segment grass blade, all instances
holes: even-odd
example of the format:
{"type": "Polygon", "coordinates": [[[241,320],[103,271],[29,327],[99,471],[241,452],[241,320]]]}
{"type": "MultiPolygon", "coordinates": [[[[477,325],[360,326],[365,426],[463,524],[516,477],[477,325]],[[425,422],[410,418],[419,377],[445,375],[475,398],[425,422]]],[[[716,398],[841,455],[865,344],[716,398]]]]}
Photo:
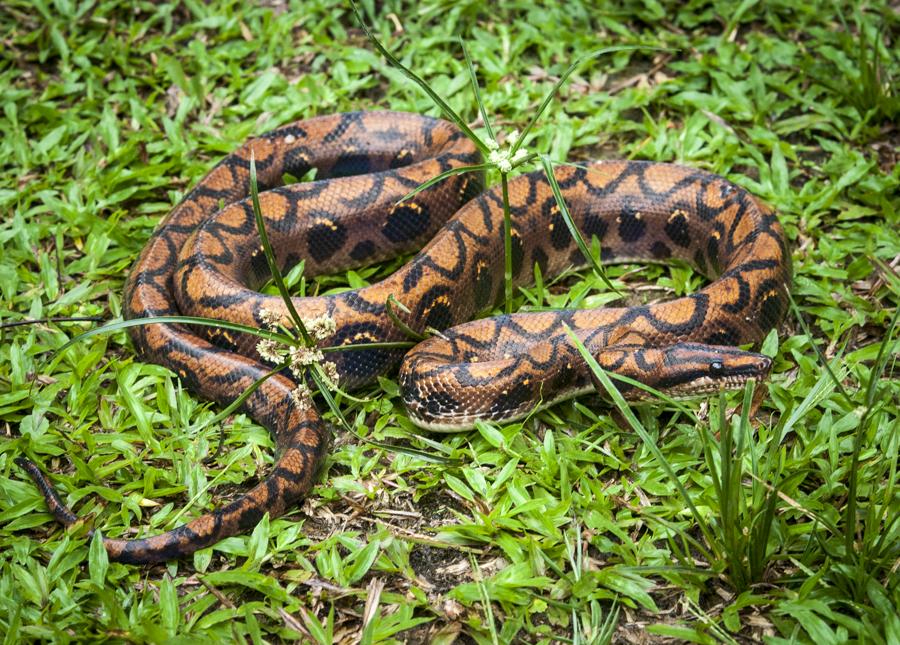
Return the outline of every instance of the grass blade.
{"type": "Polygon", "coordinates": [[[384,342],[377,342],[321,347],[322,354],[335,353],[347,351],[356,351],[374,349],[407,349],[415,346],[416,342],[412,341],[388,341],[384,342]]]}
{"type": "Polygon", "coordinates": [[[63,352],[73,345],[94,336],[123,330],[128,328],[153,324],[185,324],[210,326],[253,335],[259,337],[285,343],[293,342],[292,338],[287,335],[233,322],[210,318],[187,316],[159,316],[155,317],[139,318],[113,322],[84,332],[72,338],[55,351],[54,357],[63,352]]]}
{"type": "Polygon", "coordinates": [[[482,164],[463,166],[447,170],[429,179],[421,184],[398,200],[395,204],[400,204],[445,179],[453,176],[470,172],[479,172],[491,169],[493,166],[487,163],[482,164]]]}
{"type": "Polygon", "coordinates": [[[295,307],[291,296],[285,284],[276,260],[273,250],[269,241],[259,201],[258,186],[255,159],[251,149],[250,166],[250,183],[251,197],[255,220],[262,247],[275,285],[287,308],[293,322],[300,333],[305,343],[309,346],[315,345],[295,307]]]}
{"type": "Polygon", "coordinates": [[[508,315],[512,310],[512,244],[511,213],[509,205],[508,184],[508,177],[506,173],[501,173],[501,181],[504,221],[504,293],[505,311],[508,315]]]}
{"type": "Polygon", "coordinates": [[[486,131],[491,140],[495,140],[495,136],[492,129],[481,95],[474,67],[462,37],[458,37],[459,43],[462,49],[469,74],[473,91],[484,125],[486,131]]]}
{"type": "Polygon", "coordinates": [[[385,306],[386,312],[393,323],[409,338],[417,342],[424,340],[427,336],[418,332],[413,329],[400,319],[394,308],[397,307],[407,314],[411,313],[409,309],[401,303],[392,294],[388,296],[385,306]]]}
{"type": "Polygon", "coordinates": [[[254,383],[243,391],[235,400],[209,420],[201,424],[190,429],[193,432],[199,432],[209,426],[220,422],[238,410],[243,403],[251,395],[267,380],[284,369],[288,367],[289,363],[285,362],[272,369],[254,382],[254,383]]]}

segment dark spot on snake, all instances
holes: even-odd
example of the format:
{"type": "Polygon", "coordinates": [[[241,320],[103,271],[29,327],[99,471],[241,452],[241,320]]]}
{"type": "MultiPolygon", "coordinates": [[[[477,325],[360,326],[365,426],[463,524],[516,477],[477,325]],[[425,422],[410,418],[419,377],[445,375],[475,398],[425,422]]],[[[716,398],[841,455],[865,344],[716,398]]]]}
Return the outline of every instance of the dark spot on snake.
{"type": "Polygon", "coordinates": [[[262,508],[254,506],[248,506],[240,510],[238,517],[238,524],[241,530],[247,530],[255,526],[260,522],[266,511],[262,508]]]}
{"type": "Polygon", "coordinates": [[[550,237],[551,243],[555,249],[562,250],[568,247],[572,242],[572,237],[570,232],[561,213],[557,210],[553,213],[550,226],[552,227],[550,237]]]}
{"type": "Polygon", "coordinates": [[[288,271],[295,266],[303,259],[302,256],[296,253],[289,253],[284,259],[282,264],[284,272],[288,271]]]}
{"type": "Polygon", "coordinates": [[[395,243],[399,243],[416,239],[426,233],[429,227],[430,213],[427,205],[411,202],[398,205],[391,210],[381,231],[387,239],[395,243]]]}
{"type": "Polygon", "coordinates": [[[435,303],[429,310],[425,320],[425,326],[440,330],[447,329],[453,322],[452,313],[448,304],[444,303],[435,303]]]}
{"type": "Polygon", "coordinates": [[[409,150],[400,150],[393,158],[390,162],[390,168],[393,169],[404,167],[410,165],[414,159],[413,153],[409,150]]]}
{"type": "Polygon", "coordinates": [[[347,153],[339,155],[327,174],[330,177],[344,177],[365,174],[373,172],[373,161],[370,156],[362,153],[347,153]]]}
{"type": "Polygon", "coordinates": [[[764,295],[759,307],[759,318],[756,323],[760,328],[767,329],[773,327],[778,324],[784,314],[786,304],[781,286],[775,279],[766,279],[757,288],[757,292],[764,295]]]}
{"type": "Polygon", "coordinates": [[[419,259],[411,264],[406,276],[404,278],[403,284],[404,292],[409,292],[417,286],[424,273],[424,260],[419,259]]]}
{"type": "Polygon", "coordinates": [[[485,181],[483,172],[478,172],[467,175],[465,178],[464,192],[462,198],[463,203],[470,201],[482,193],[485,189],[485,181]]]}
{"type": "Polygon", "coordinates": [[[714,236],[710,236],[707,242],[707,256],[712,264],[712,267],[714,271],[718,272],[720,268],[719,255],[719,248],[718,241],[714,236]]]}
{"type": "Polygon", "coordinates": [[[257,252],[252,253],[250,257],[249,268],[251,279],[254,283],[261,283],[271,277],[271,272],[269,268],[268,263],[263,252],[260,250],[257,252]]]}
{"type": "MultiPolygon", "coordinates": [[[[328,353],[328,360],[336,363],[341,375],[341,384],[351,388],[355,384],[367,382],[379,374],[383,373],[388,367],[398,363],[405,350],[364,349],[351,351],[328,353]]],[[[385,339],[385,331],[376,323],[358,322],[339,326],[335,334],[329,340],[329,344],[336,346],[369,343],[385,339]]]]}
{"type": "Polygon", "coordinates": [[[608,224],[603,218],[595,214],[591,213],[585,216],[581,231],[586,241],[590,244],[592,236],[597,236],[598,240],[602,241],[608,229],[608,224]]]}
{"type": "Polygon", "coordinates": [[[711,345],[731,345],[741,336],[732,328],[724,324],[720,323],[715,330],[707,334],[704,339],[704,342],[711,345]]]}
{"type": "Polygon", "coordinates": [[[523,404],[532,400],[533,396],[532,387],[524,382],[520,382],[510,388],[504,393],[501,392],[492,403],[491,410],[499,413],[502,411],[513,411],[519,409],[523,404]]]}
{"type": "Polygon", "coordinates": [[[347,238],[347,231],[341,223],[327,220],[325,221],[321,221],[309,230],[307,238],[307,246],[309,254],[315,261],[320,263],[330,258],[342,248],[347,238]]]}
{"type": "Polygon", "coordinates": [[[516,234],[516,230],[513,229],[511,237],[512,275],[517,276],[520,272],[523,264],[524,254],[523,244],[521,238],[516,234]]]}
{"type": "Polygon", "coordinates": [[[763,328],[768,328],[775,325],[781,318],[783,314],[784,308],[781,298],[775,295],[769,295],[763,301],[761,307],[760,326],[763,328]]]}
{"type": "Polygon", "coordinates": [[[433,392],[424,397],[421,401],[421,406],[425,412],[422,416],[425,418],[438,416],[447,411],[451,411],[457,408],[459,404],[453,397],[445,392],[433,392]]]}
{"type": "Polygon", "coordinates": [[[431,327],[440,330],[444,329],[451,325],[453,321],[452,310],[450,306],[452,294],[450,288],[445,285],[436,285],[430,289],[422,298],[421,302],[422,306],[421,312],[417,318],[423,320],[423,328],[431,327]]]}
{"type": "Polygon", "coordinates": [[[671,251],[668,246],[664,243],[660,241],[655,241],[651,247],[650,251],[654,258],[659,259],[666,259],[671,257],[671,251]]]}
{"type": "Polygon", "coordinates": [[[691,241],[689,228],[687,219],[683,213],[679,212],[675,212],[668,220],[664,228],[670,240],[680,247],[687,248],[691,241]]]}
{"type": "Polygon", "coordinates": [[[491,303],[493,291],[493,281],[491,273],[486,262],[476,260],[476,273],[474,281],[474,299],[476,311],[482,311],[491,303]]]}
{"type": "Polygon", "coordinates": [[[365,240],[357,243],[350,252],[350,257],[355,261],[364,261],[373,256],[376,251],[376,246],[374,242],[370,240],[365,240]]]}
{"type": "Polygon", "coordinates": [[[535,247],[532,252],[532,268],[536,265],[538,266],[542,276],[546,275],[548,260],[547,254],[539,247],[535,247]]]}
{"type": "Polygon", "coordinates": [[[646,230],[646,224],[643,220],[639,212],[630,207],[624,206],[618,218],[619,225],[618,230],[620,239],[625,242],[635,242],[642,238],[646,230]]]}
{"type": "Polygon", "coordinates": [[[307,173],[310,169],[309,159],[306,148],[294,148],[286,151],[284,161],[284,172],[297,177],[301,177],[307,173]]]}
{"type": "Polygon", "coordinates": [[[559,390],[570,386],[574,383],[577,373],[571,362],[566,362],[561,359],[557,366],[551,379],[551,390],[559,390]]]}

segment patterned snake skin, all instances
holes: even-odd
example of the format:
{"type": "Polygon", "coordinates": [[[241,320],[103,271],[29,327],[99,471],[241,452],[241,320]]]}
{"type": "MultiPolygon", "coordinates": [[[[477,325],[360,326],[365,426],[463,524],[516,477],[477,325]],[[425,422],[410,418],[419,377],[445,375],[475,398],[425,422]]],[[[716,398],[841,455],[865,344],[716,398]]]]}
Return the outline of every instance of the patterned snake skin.
{"type": "MultiPolygon", "coordinates": [[[[448,169],[481,162],[476,148],[447,122],[403,113],[369,112],[320,117],[297,122],[251,140],[220,162],[159,225],[137,262],[126,285],[126,317],[196,315],[260,326],[262,309],[288,317],[282,300],[256,291],[269,277],[249,201],[249,159],[254,155],[267,230],[282,268],[304,261],[306,277],[361,266],[421,248],[417,255],[389,278],[365,288],[294,300],[303,318],[330,315],[338,331],[322,344],[333,346],[407,339],[385,311],[389,295],[403,305],[396,313],[413,331],[444,330],[409,350],[367,349],[331,353],[344,388],[359,387],[398,366],[403,402],[415,424],[434,430],[465,430],[478,419],[511,420],[590,388],[592,376],[562,328],[567,324],[606,370],[635,379],[675,396],[707,393],[768,375],[770,359],[733,346],[761,340],[784,314],[792,272],[783,232],[773,212],[740,187],[710,173],[670,164],[623,161],[557,168],[556,175],[573,218],[585,237],[598,236],[605,261],[682,259],[715,280],[700,291],[671,301],[631,307],[521,313],[464,323],[499,300],[503,290],[503,224],[499,187],[479,195],[483,178],[470,174],[452,177],[398,205],[398,200],[422,182],[448,169]],[[284,174],[299,176],[317,168],[317,181],[282,185],[284,174]]],[[[253,527],[267,511],[273,518],[291,508],[310,488],[328,443],[329,433],[313,408],[299,408],[290,396],[295,384],[288,374],[277,374],[246,399],[243,409],[273,433],[280,457],[269,475],[250,491],[224,507],[160,535],[136,540],[104,539],[111,560],[146,563],[178,558],[253,527]]],[[[200,396],[226,404],[271,369],[258,357],[253,337],[216,328],[153,324],[133,328],[132,337],[141,355],[174,371],[200,396]]],[[[512,219],[514,277],[527,284],[537,263],[545,277],[584,263],[541,172],[517,176],[509,185],[512,219]]],[[[56,518],[67,525],[76,521],[34,463],[19,459],[43,493],[56,518]]],[[[642,399],[643,390],[618,384],[627,399],[642,399]]]]}

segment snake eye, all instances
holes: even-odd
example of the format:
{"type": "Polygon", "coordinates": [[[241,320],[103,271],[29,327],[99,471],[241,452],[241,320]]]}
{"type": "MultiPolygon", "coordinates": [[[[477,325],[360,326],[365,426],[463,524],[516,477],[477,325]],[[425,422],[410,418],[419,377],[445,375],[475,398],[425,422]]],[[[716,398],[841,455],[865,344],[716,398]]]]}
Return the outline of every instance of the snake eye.
{"type": "Polygon", "coordinates": [[[709,369],[711,374],[715,376],[722,375],[724,372],[724,365],[718,361],[714,361],[709,364],[709,369]]]}

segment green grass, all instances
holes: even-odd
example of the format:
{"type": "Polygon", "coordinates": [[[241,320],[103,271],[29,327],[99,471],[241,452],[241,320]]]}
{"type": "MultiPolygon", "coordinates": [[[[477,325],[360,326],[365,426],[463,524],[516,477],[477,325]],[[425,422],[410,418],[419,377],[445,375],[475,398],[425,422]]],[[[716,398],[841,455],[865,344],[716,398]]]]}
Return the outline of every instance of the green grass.
{"type": "MultiPolygon", "coordinates": [[[[0,631],[6,642],[106,638],[129,641],[206,640],[349,642],[588,642],[650,635],[651,641],[900,642],[900,432],[897,313],[900,302],[900,173],[897,163],[898,16],[885,3],[705,2],[626,2],[602,12],[576,0],[554,6],[511,0],[487,13],[482,2],[360,3],[378,38],[471,124],[480,120],[458,34],[476,67],[486,112],[497,130],[524,129],[555,81],[579,55],[607,46],[641,45],[673,51],[624,51],[584,62],[535,128],[528,148],[558,161],[622,157],[682,162],[726,175],[777,207],[793,244],[797,312],[763,345],[776,364],[757,415],[747,414],[746,392],[679,407],[669,404],[619,411],[619,422],[593,397],[562,404],[519,423],[449,436],[424,435],[405,420],[394,381],[384,378],[365,403],[341,402],[346,419],[367,439],[398,446],[390,451],[339,431],[324,477],[300,509],[180,562],[141,568],[108,563],[86,534],[92,525],[118,536],[130,528],[161,531],[243,490],[272,460],[269,435],[242,415],[203,428],[218,410],[188,395],[165,369],[138,361],[123,332],[95,336],[57,356],[53,352],[92,322],[8,324],[30,319],[120,316],[123,280],[156,222],[214,162],[251,135],[314,114],[379,107],[438,114],[431,100],[377,56],[345,3],[135,3],[10,0],[0,9],[0,432],[0,631]],[[53,524],[37,492],[12,460],[23,453],[40,460],[85,524],[67,533],[53,524]],[[427,461],[410,446],[444,459],[427,461]]],[[[586,272],[515,293],[514,306],[599,306],[620,299],[595,272],[586,272]]],[[[702,280],[683,268],[611,267],[604,271],[617,290],[649,298],[695,290],[702,280]]],[[[374,267],[323,281],[323,288],[358,286],[388,270],[374,267]]]]}

